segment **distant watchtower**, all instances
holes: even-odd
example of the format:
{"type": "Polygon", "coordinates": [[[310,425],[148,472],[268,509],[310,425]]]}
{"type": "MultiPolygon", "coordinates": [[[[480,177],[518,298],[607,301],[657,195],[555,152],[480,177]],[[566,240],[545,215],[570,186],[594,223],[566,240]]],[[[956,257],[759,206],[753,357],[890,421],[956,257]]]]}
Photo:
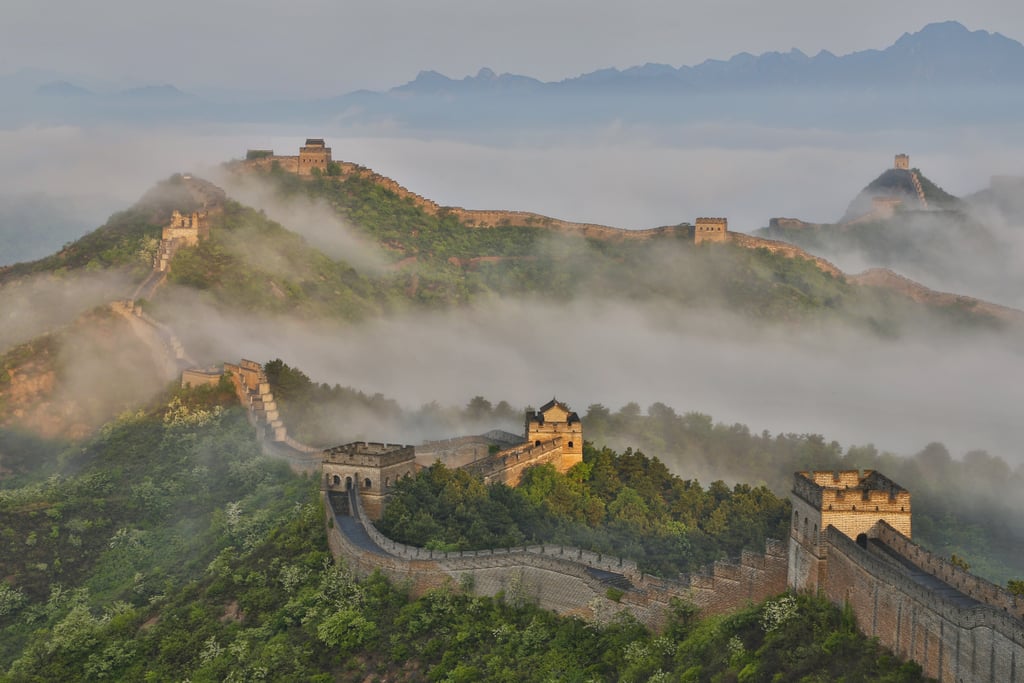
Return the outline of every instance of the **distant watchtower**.
{"type": "Polygon", "coordinates": [[[415,474],[415,447],[371,442],[354,442],[323,451],[323,486],[325,491],[347,491],[354,488],[358,489],[362,505],[368,517],[376,521],[381,518],[386,501],[394,484],[400,479],[415,474]]]}
{"type": "Polygon", "coordinates": [[[907,154],[897,154],[895,157],[894,168],[900,170],[909,170],[910,166],[909,157],[907,154]]]}
{"type": "Polygon", "coordinates": [[[858,470],[837,472],[823,471],[795,473],[792,495],[793,517],[789,548],[789,585],[795,589],[817,591],[825,575],[827,557],[822,540],[822,532],[830,526],[863,545],[879,521],[884,521],[909,539],[911,535],[911,516],[910,495],[908,491],[878,472],[866,470],[862,476],[858,470]]]}
{"type": "Polygon", "coordinates": [[[694,235],[694,243],[699,244],[703,242],[724,242],[727,238],[727,219],[723,217],[700,217],[695,220],[694,235]]]}
{"type": "Polygon", "coordinates": [[[565,472],[574,465],[582,461],[583,455],[582,447],[583,443],[582,426],[579,417],[564,404],[554,398],[536,411],[527,411],[525,429],[527,442],[535,446],[539,446],[558,437],[562,437],[562,448],[560,462],[557,466],[559,472],[565,472]]]}
{"type": "Polygon", "coordinates": [[[298,175],[310,175],[314,168],[318,169],[322,172],[326,172],[328,164],[332,161],[331,148],[326,147],[324,139],[307,139],[305,145],[301,147],[298,159],[298,175]]]}

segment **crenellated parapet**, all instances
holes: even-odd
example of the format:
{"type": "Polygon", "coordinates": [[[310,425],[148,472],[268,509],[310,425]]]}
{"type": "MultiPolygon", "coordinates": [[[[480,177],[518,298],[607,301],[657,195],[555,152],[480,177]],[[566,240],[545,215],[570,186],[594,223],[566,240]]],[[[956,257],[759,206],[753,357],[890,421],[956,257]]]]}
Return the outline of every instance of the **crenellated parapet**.
{"type": "Polygon", "coordinates": [[[561,437],[555,437],[539,444],[525,443],[494,453],[464,465],[460,468],[478,477],[486,484],[499,482],[511,486],[517,485],[526,469],[536,465],[551,463],[559,468],[563,455],[563,442],[561,437]]]}
{"type": "Polygon", "coordinates": [[[604,622],[625,611],[652,629],[661,629],[666,625],[673,600],[683,600],[708,615],[725,613],[781,593],[785,587],[786,557],[784,543],[768,541],[765,554],[746,552],[734,562],[717,562],[703,573],[666,579],[645,574],[630,560],[563,545],[547,544],[468,551],[442,551],[405,545],[387,538],[368,521],[365,491],[352,489],[347,496],[325,495],[325,505],[328,521],[328,542],[333,554],[364,576],[377,571],[408,586],[414,596],[446,584],[462,587],[478,596],[503,594],[508,599],[524,600],[554,611],[592,621],[604,622]]]}

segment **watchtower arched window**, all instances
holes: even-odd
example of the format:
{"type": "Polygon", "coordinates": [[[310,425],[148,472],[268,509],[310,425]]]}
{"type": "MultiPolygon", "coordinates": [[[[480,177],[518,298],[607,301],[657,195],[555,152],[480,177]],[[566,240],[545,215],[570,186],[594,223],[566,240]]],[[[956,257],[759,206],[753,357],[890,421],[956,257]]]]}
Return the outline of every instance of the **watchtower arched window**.
{"type": "Polygon", "coordinates": [[[333,477],[333,485],[337,486],[341,484],[341,479],[339,475],[335,474],[333,477]]]}
{"type": "Polygon", "coordinates": [[[539,447],[541,445],[541,441],[540,440],[536,440],[534,445],[539,447]]]}
{"type": "Polygon", "coordinates": [[[568,447],[571,448],[575,447],[574,446],[574,442],[573,441],[569,441],[568,443],[568,447]]]}
{"type": "Polygon", "coordinates": [[[367,477],[364,481],[364,488],[371,488],[372,484],[371,480],[367,477]]]}

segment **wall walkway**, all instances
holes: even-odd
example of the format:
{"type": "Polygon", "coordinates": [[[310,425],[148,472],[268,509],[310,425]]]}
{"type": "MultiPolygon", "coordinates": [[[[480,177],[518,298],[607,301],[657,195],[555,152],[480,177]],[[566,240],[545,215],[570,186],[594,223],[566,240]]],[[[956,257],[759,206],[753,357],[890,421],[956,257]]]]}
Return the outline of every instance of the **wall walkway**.
{"type": "Polygon", "coordinates": [[[901,658],[915,660],[923,666],[925,675],[943,682],[982,681],[993,683],[1024,683],[1024,621],[1020,617],[1024,604],[999,588],[952,566],[916,545],[883,522],[879,522],[878,532],[862,547],[831,526],[824,533],[828,560],[823,592],[837,605],[850,604],[861,630],[895,652],[901,658]]]}
{"type": "Polygon", "coordinates": [[[674,597],[691,603],[707,614],[724,613],[783,592],[786,587],[786,556],[784,544],[770,541],[764,555],[745,552],[737,563],[716,563],[704,574],[667,580],[645,575],[632,561],[566,546],[547,544],[475,551],[442,552],[405,545],[384,537],[363,515],[357,491],[351,491],[345,496],[325,496],[329,544],[334,556],[347,562],[361,575],[379,570],[395,582],[407,584],[414,595],[451,583],[479,596],[503,594],[506,600],[524,600],[563,614],[601,622],[624,610],[654,630],[664,628],[674,597]]]}

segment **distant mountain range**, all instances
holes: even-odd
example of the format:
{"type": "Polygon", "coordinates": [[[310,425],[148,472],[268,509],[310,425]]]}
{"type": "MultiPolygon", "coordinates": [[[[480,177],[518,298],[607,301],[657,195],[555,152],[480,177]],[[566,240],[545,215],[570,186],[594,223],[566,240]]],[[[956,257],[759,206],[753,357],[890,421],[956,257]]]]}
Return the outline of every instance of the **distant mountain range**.
{"type": "Polygon", "coordinates": [[[1024,45],[1000,34],[980,30],[972,32],[956,21],[929,24],[916,34],[906,33],[891,46],[883,50],[866,50],[839,57],[825,50],[812,57],[795,48],[787,52],[769,52],[757,56],[744,52],[725,60],[708,60],[696,66],[673,66],[650,63],[625,69],[606,68],[555,82],[544,82],[525,76],[513,74],[497,74],[485,67],[475,76],[455,80],[433,71],[423,71],[413,81],[390,90],[395,93],[432,94],[442,93],[459,94],[501,91],[522,93],[549,90],[613,89],[714,91],[768,87],[849,87],[905,85],[918,86],[965,84],[1024,84],[1024,45]]]}
{"type": "Polygon", "coordinates": [[[473,130],[482,128],[575,125],[610,121],[671,122],[729,120],[796,126],[809,125],[848,128],[907,123],[919,125],[1017,121],[1024,97],[1024,44],[997,33],[970,30],[953,21],[928,25],[915,34],[905,34],[885,50],[866,50],[839,56],[825,50],[811,57],[797,49],[754,55],[742,52],[727,60],[709,60],[691,67],[649,63],[624,69],[607,68],[548,83],[520,74],[499,74],[484,67],[476,75],[456,80],[434,71],[422,71],[414,80],[384,92],[361,91],[315,100],[242,101],[229,89],[200,97],[166,85],[102,91],[75,83],[74,79],[31,69],[0,80],[0,125],[36,122],[68,123],[239,122],[323,124],[370,123],[385,119],[414,128],[473,130]],[[896,98],[914,97],[909,106],[891,106],[896,98]],[[977,97],[985,98],[986,107],[976,107],[977,97]]]}

